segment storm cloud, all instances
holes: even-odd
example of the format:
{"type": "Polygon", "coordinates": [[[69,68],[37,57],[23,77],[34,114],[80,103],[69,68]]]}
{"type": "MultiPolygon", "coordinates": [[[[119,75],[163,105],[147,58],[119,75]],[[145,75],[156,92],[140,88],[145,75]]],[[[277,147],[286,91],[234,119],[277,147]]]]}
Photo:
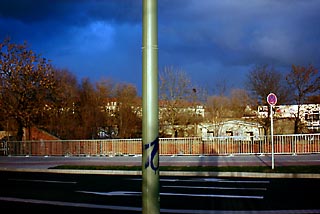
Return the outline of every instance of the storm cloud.
{"type": "MultiPolygon", "coordinates": [[[[306,65],[311,63],[319,68],[320,56],[320,30],[319,26],[320,14],[320,1],[314,0],[244,0],[240,1],[236,0],[158,0],[159,69],[170,65],[185,70],[192,80],[214,87],[215,83],[226,80],[230,86],[242,87],[247,72],[256,64],[271,64],[286,73],[292,64],[306,65]]],[[[80,78],[89,77],[94,81],[104,77],[132,83],[141,86],[142,0],[109,0],[105,1],[73,0],[35,0],[31,1],[15,0],[9,1],[5,0],[0,2],[0,39],[9,37],[15,42],[27,41],[30,46],[40,54],[52,60],[56,66],[69,69],[80,78]]]]}

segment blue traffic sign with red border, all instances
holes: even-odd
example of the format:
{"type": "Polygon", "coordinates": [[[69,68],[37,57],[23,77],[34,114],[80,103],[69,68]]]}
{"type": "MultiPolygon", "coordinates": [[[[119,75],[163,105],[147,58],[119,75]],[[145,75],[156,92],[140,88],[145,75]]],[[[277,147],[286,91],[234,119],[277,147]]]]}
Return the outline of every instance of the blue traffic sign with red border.
{"type": "Polygon", "coordinates": [[[274,93],[270,93],[267,97],[267,101],[269,105],[275,105],[277,102],[277,97],[274,93]]]}

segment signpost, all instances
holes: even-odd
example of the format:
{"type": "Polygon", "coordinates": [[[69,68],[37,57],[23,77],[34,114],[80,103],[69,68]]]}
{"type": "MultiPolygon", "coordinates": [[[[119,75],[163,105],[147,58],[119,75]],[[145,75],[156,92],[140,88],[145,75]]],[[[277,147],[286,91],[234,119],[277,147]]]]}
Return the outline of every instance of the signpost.
{"type": "Polygon", "coordinates": [[[270,112],[271,128],[271,142],[272,146],[271,144],[272,149],[271,153],[272,157],[272,169],[274,169],[274,149],[273,132],[273,107],[277,102],[277,96],[273,93],[269,93],[267,97],[267,101],[270,106],[270,112]]]}

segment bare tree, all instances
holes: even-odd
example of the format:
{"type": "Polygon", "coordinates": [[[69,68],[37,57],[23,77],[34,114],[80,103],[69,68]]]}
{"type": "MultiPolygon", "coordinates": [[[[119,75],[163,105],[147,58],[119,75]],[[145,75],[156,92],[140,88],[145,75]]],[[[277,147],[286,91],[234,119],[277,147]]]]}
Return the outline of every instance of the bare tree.
{"type": "Polygon", "coordinates": [[[160,129],[164,129],[165,126],[170,127],[177,125],[185,125],[192,124],[196,123],[199,119],[196,113],[196,107],[198,103],[198,95],[200,91],[192,84],[190,79],[187,75],[185,71],[176,69],[172,67],[165,67],[160,73],[159,77],[160,81],[160,104],[161,108],[160,115],[160,129]]]}
{"type": "Polygon", "coordinates": [[[291,88],[294,93],[294,100],[297,105],[298,105],[298,110],[296,115],[295,113],[295,119],[294,132],[297,133],[301,132],[302,126],[300,117],[301,117],[300,109],[301,105],[306,103],[305,102],[308,100],[309,96],[316,95],[319,93],[320,89],[320,75],[317,69],[312,65],[306,66],[308,67],[292,65],[292,67],[291,72],[287,75],[286,79],[291,88]]]}
{"type": "Polygon", "coordinates": [[[256,65],[248,74],[247,79],[246,86],[249,91],[254,99],[261,105],[267,104],[266,98],[269,93],[274,93],[277,95],[279,103],[286,103],[290,101],[291,97],[289,88],[282,73],[276,70],[272,67],[267,65],[256,65]]]}
{"type": "MultiPolygon", "coordinates": [[[[244,89],[232,89],[231,92],[230,96],[226,96],[222,95],[218,96],[209,96],[207,100],[207,104],[206,107],[208,114],[209,122],[216,124],[218,124],[226,120],[231,119],[238,119],[244,117],[248,106],[251,106],[251,99],[250,99],[248,94],[247,93],[244,89]]],[[[215,134],[216,132],[217,134],[219,127],[220,126],[216,126],[215,134]]]]}
{"type": "Polygon", "coordinates": [[[65,71],[55,73],[57,78],[60,81],[56,90],[57,103],[48,111],[50,114],[49,121],[46,128],[50,132],[63,139],[91,139],[97,137],[98,128],[104,126],[107,116],[102,107],[101,103],[102,103],[100,95],[95,87],[88,78],[84,78],[79,85],[75,77],[65,71]]]}
{"type": "Polygon", "coordinates": [[[46,110],[39,121],[38,126],[44,129],[50,133],[60,138],[65,139],[71,139],[76,138],[74,134],[77,126],[77,123],[75,111],[75,104],[79,102],[79,95],[77,78],[72,73],[67,70],[62,70],[56,69],[54,74],[56,82],[54,90],[52,95],[55,101],[51,103],[46,105],[46,110]]]}
{"type": "Polygon", "coordinates": [[[101,128],[108,132],[108,134],[107,132],[108,137],[114,137],[118,134],[116,129],[117,127],[117,116],[116,112],[118,111],[116,103],[116,98],[115,85],[116,85],[114,81],[110,79],[102,79],[96,83],[96,89],[98,94],[97,94],[101,108],[101,110],[104,114],[105,116],[105,120],[103,125],[101,128]]]}
{"type": "MultiPolygon", "coordinates": [[[[255,100],[258,105],[267,105],[267,101],[266,99],[269,93],[275,93],[278,98],[278,104],[285,103],[289,102],[291,98],[290,93],[291,93],[283,75],[278,71],[271,67],[267,65],[256,65],[248,74],[247,79],[246,86],[251,95],[252,99],[255,100]]],[[[263,125],[266,131],[268,131],[270,126],[270,116],[268,113],[268,117],[261,119],[257,118],[259,122],[263,125]]],[[[268,112],[270,113],[270,109],[268,112]]],[[[269,104],[268,107],[269,109],[269,104]]]]}
{"type": "Polygon", "coordinates": [[[105,114],[101,108],[101,101],[96,90],[95,86],[88,80],[90,79],[84,78],[79,88],[79,102],[75,104],[75,110],[77,114],[78,124],[77,130],[76,134],[78,138],[88,139],[89,138],[95,138],[99,127],[103,126],[105,119],[105,114]]]}
{"type": "Polygon", "coordinates": [[[253,103],[252,100],[246,90],[242,89],[232,89],[230,95],[230,107],[232,111],[232,117],[236,118],[240,118],[246,115],[247,113],[248,107],[251,108],[253,103]]]}
{"type": "Polygon", "coordinates": [[[141,100],[138,99],[137,94],[137,90],[133,85],[129,84],[118,84],[115,88],[115,94],[118,105],[117,123],[119,128],[119,137],[126,138],[141,137],[142,124],[141,117],[138,116],[141,114],[141,100]]]}
{"type": "Polygon", "coordinates": [[[224,96],[218,96],[214,95],[216,96],[209,96],[207,100],[206,107],[207,105],[207,110],[209,114],[210,122],[214,123],[218,123],[222,121],[222,118],[225,118],[230,116],[230,112],[228,108],[229,104],[230,106],[230,101],[228,97],[224,96]]]}
{"type": "Polygon", "coordinates": [[[23,128],[30,128],[37,119],[45,110],[45,106],[53,102],[52,91],[55,85],[54,70],[51,64],[44,58],[42,58],[31,50],[27,48],[27,44],[16,44],[10,43],[10,39],[5,39],[0,45],[0,99],[2,103],[2,113],[5,114],[8,119],[15,119],[17,126],[17,139],[21,140],[24,134],[23,128]]]}

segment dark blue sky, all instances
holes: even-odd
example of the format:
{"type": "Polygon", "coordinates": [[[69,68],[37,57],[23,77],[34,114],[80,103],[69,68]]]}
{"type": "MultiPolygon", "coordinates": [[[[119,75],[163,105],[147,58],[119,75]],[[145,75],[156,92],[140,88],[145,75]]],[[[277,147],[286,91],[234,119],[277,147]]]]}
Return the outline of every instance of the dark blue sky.
{"type": "MultiPolygon", "coordinates": [[[[248,73],[256,64],[268,64],[283,72],[289,71],[292,64],[301,65],[313,64],[318,68],[320,64],[320,0],[158,0],[158,19],[159,71],[168,66],[185,71],[193,82],[210,90],[214,90],[217,84],[226,83],[228,87],[242,87],[248,73]]],[[[142,0],[1,0],[0,5],[0,40],[9,36],[12,42],[19,43],[26,41],[30,48],[42,56],[51,60],[56,67],[68,69],[79,78],[89,77],[93,82],[103,78],[112,79],[118,82],[133,83],[140,91],[142,79],[141,53],[142,39],[142,0]]]]}

